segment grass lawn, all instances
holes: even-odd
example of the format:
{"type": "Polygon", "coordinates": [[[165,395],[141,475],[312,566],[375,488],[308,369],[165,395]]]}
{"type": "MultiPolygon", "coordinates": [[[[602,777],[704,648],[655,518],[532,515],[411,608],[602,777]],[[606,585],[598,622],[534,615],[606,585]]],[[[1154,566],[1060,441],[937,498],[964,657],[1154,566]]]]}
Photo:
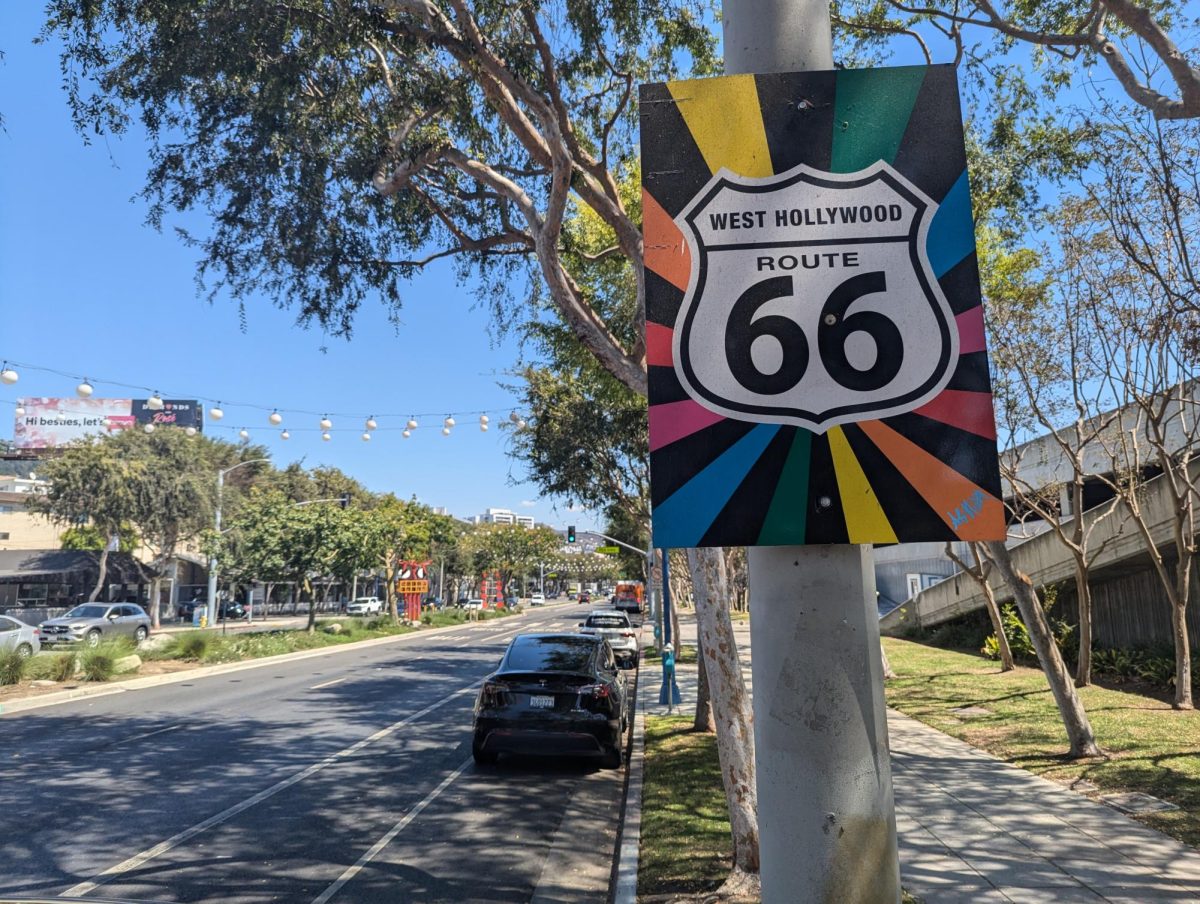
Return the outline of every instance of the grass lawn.
{"type": "Polygon", "coordinates": [[[1098,687],[1083,688],[1080,692],[1098,742],[1108,755],[1104,758],[1071,762],[1062,759],[1068,743],[1052,696],[1040,670],[1022,667],[1003,675],[997,663],[974,654],[937,648],[888,637],[884,645],[898,678],[886,683],[888,704],[925,723],[1039,775],[1067,784],[1079,778],[1095,783],[1102,793],[1138,790],[1177,804],[1181,810],[1138,817],[1142,822],[1191,845],[1200,847],[1200,712],[1176,712],[1167,703],[1143,695],[1098,687]],[[949,710],[972,705],[989,710],[991,715],[960,719],[949,710]]]}
{"type": "Polygon", "coordinates": [[[691,716],[647,716],[646,724],[641,846],[638,883],[639,896],[695,893],[715,889],[727,877],[733,853],[726,804],[721,782],[715,736],[691,731],[691,716]]]}

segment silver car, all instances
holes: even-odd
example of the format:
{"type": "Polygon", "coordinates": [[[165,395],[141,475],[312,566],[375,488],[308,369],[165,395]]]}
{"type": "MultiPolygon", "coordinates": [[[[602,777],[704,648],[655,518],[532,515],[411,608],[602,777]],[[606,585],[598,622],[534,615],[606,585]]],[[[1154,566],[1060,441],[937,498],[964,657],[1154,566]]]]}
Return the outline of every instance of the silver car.
{"type": "Polygon", "coordinates": [[[23,657],[31,656],[40,650],[39,629],[11,617],[0,616],[0,651],[15,650],[23,657]]]}
{"type": "Polygon", "coordinates": [[[76,607],[63,616],[42,622],[40,628],[42,645],[47,648],[74,646],[81,644],[94,647],[105,637],[129,636],[139,644],[149,636],[151,624],[150,618],[140,606],[127,603],[87,603],[76,607]]]}
{"type": "Polygon", "coordinates": [[[613,651],[615,657],[623,668],[633,668],[637,663],[639,655],[638,636],[638,629],[633,626],[625,613],[614,610],[595,610],[590,613],[585,621],[579,623],[580,633],[598,635],[607,640],[613,651]]]}

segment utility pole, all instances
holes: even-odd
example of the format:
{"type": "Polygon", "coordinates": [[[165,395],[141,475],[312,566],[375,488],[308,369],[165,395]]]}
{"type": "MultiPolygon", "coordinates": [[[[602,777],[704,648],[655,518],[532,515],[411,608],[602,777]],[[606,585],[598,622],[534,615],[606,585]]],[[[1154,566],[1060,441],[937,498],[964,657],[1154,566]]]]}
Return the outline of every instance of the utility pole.
{"type": "MultiPolygon", "coordinates": [[[[223,470],[218,470],[216,487],[215,530],[217,536],[221,536],[223,486],[225,475],[242,466],[270,461],[270,459],[262,458],[243,461],[223,470]]],[[[208,588],[208,623],[211,627],[216,623],[217,607],[218,561],[217,557],[214,552],[209,561],[208,588]]]]}
{"type": "MultiPolygon", "coordinates": [[[[841,904],[896,904],[901,897],[872,554],[869,546],[748,547],[751,618],[753,698],[762,894],[763,904],[790,904],[807,901],[837,901],[841,904]]],[[[834,69],[828,0],[723,0],[724,57],[726,74],[757,74],[834,69]]]]}

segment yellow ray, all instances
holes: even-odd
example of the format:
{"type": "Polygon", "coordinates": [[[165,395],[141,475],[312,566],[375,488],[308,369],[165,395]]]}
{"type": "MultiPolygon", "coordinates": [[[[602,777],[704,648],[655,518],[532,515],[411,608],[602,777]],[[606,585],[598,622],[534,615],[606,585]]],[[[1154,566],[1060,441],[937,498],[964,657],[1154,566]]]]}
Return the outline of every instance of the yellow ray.
{"type": "Polygon", "coordinates": [[[828,432],[829,443],[835,470],[850,543],[862,543],[897,542],[897,537],[841,427],[833,427],[828,432]]]}
{"type": "Polygon", "coordinates": [[[773,170],[753,74],[714,78],[668,82],[668,88],[711,172],[724,167],[737,174],[748,177],[772,176],[773,170]]]}

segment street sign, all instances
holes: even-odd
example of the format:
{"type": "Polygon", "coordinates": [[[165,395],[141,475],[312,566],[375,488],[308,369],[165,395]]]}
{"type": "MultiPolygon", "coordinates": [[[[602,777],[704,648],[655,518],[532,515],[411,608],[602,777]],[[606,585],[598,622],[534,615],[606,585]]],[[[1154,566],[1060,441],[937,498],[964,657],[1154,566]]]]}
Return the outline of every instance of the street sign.
{"type": "Polygon", "coordinates": [[[641,103],[653,544],[660,547],[855,543],[1004,538],[1005,528],[956,73],[952,65],[725,77],[642,86],[641,103]]]}
{"type": "Polygon", "coordinates": [[[430,582],[428,580],[408,579],[401,579],[396,581],[396,592],[403,594],[416,593],[423,593],[428,591],[430,582]]]}
{"type": "Polygon", "coordinates": [[[599,554],[612,555],[616,555],[620,553],[620,548],[616,546],[598,546],[594,551],[599,554]]]}

